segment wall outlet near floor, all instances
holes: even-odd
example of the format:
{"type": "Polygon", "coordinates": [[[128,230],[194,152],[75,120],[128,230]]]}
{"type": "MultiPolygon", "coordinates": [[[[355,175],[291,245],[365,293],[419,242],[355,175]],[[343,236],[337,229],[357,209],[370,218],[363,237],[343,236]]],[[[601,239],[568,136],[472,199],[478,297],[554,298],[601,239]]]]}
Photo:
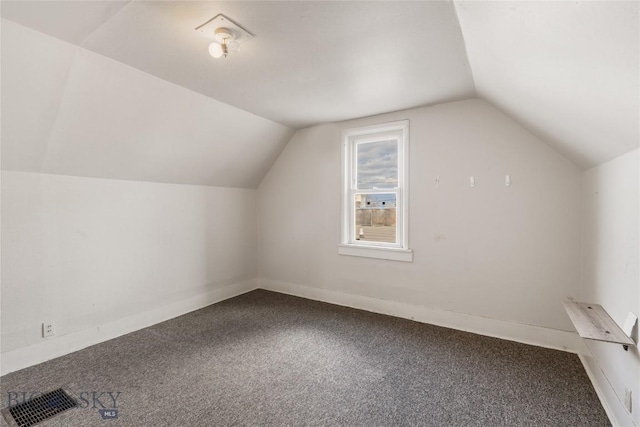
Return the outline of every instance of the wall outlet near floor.
{"type": "Polygon", "coordinates": [[[632,393],[631,389],[627,388],[625,388],[624,405],[627,411],[630,413],[632,412],[632,393]]]}
{"type": "Polygon", "coordinates": [[[46,322],[42,324],[42,334],[44,338],[50,337],[55,335],[55,331],[53,323],[49,322],[46,322]]]}

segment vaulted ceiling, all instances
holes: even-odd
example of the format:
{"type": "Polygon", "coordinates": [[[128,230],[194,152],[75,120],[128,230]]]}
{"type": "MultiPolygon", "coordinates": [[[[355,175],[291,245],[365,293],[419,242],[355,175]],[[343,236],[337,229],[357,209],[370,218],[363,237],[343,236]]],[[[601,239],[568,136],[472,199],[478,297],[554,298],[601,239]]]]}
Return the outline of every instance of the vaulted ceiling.
{"type": "Polygon", "coordinates": [[[499,107],[583,169],[593,166],[637,148],[640,138],[640,3],[636,1],[563,1],[519,2],[490,1],[486,2],[456,2],[478,95],[499,107]]]}
{"type": "Polygon", "coordinates": [[[639,147],[639,6],[637,2],[495,2],[491,1],[357,2],[288,2],[74,1],[66,2],[2,1],[2,169],[152,181],[255,188],[296,129],[318,123],[343,120],[425,105],[479,96],[496,105],[584,169],[639,147]],[[206,53],[212,36],[194,29],[218,13],[225,13],[257,35],[242,46],[242,52],[217,61],[206,53]]]}

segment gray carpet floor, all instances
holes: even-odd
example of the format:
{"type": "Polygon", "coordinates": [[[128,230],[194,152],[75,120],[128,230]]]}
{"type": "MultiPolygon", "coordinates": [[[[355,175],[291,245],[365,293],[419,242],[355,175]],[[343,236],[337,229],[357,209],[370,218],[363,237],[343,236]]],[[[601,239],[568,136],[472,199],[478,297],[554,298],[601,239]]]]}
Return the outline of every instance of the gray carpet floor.
{"type": "Polygon", "coordinates": [[[274,293],[258,290],[89,348],[1,377],[2,407],[6,407],[9,393],[47,391],[63,386],[83,405],[42,423],[47,426],[162,426],[301,425],[385,426],[406,425],[435,426],[606,426],[610,424],[577,355],[516,343],[274,293]],[[114,407],[112,396],[116,396],[117,419],[103,420],[99,409],[114,407]]]}

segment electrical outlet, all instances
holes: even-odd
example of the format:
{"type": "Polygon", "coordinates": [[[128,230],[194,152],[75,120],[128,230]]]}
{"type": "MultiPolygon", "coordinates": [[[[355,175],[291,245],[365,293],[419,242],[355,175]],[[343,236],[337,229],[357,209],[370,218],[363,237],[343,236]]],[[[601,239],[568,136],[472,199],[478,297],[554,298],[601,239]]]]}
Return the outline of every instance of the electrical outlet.
{"type": "Polygon", "coordinates": [[[632,393],[631,389],[627,388],[625,388],[625,393],[624,404],[626,409],[630,414],[632,411],[632,393]]]}
{"type": "Polygon", "coordinates": [[[44,338],[50,337],[55,335],[55,331],[53,323],[47,322],[46,322],[42,324],[42,334],[44,338]]]}

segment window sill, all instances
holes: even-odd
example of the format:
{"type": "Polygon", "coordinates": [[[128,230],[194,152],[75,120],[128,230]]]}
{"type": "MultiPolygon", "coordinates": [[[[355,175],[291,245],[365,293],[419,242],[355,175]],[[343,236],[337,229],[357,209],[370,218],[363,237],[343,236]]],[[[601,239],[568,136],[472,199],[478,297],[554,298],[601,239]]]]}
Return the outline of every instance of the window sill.
{"type": "Polygon", "coordinates": [[[340,244],[338,247],[338,253],[341,255],[363,257],[395,261],[408,262],[413,262],[413,251],[409,249],[402,249],[381,247],[367,246],[354,245],[340,244]]]}

